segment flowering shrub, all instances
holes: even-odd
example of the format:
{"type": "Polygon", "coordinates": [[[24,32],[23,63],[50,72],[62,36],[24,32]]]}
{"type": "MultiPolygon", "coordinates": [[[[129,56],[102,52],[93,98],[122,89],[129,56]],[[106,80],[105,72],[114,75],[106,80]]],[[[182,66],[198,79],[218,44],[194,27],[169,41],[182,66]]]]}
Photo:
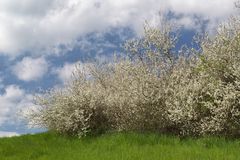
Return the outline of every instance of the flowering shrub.
{"type": "Polygon", "coordinates": [[[171,76],[170,80],[171,84],[167,88],[172,91],[167,102],[167,107],[169,111],[169,117],[180,129],[180,134],[194,135],[213,134],[220,134],[236,136],[240,134],[239,112],[240,106],[240,89],[239,91],[240,78],[240,23],[239,19],[231,19],[228,23],[220,27],[215,37],[211,39],[206,36],[202,43],[201,42],[202,51],[195,61],[191,70],[187,65],[187,68],[182,67],[178,67],[171,76]]]}
{"type": "Polygon", "coordinates": [[[158,28],[146,26],[143,38],[126,42],[126,48],[129,56],[114,60],[112,63],[101,65],[94,65],[88,66],[86,70],[79,69],[75,72],[72,81],[62,89],[55,89],[37,98],[36,103],[40,108],[29,116],[32,121],[45,127],[63,133],[81,136],[88,134],[96,134],[108,131],[151,131],[163,133],[172,133],[180,135],[203,135],[207,134],[240,136],[240,23],[238,17],[219,27],[217,34],[212,38],[205,36],[200,43],[201,51],[185,48],[180,51],[184,54],[178,54],[175,47],[178,37],[172,30],[171,26],[167,24],[158,28]]]}

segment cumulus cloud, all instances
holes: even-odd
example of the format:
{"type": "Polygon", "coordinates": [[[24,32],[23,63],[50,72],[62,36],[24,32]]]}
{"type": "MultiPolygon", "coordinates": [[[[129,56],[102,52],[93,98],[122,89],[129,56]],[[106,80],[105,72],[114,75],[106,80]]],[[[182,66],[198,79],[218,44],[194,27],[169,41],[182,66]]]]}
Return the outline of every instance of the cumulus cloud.
{"type": "Polygon", "coordinates": [[[3,76],[2,78],[0,73],[0,89],[4,88],[3,81],[3,76]]]}
{"type": "Polygon", "coordinates": [[[221,20],[234,13],[233,5],[235,0],[181,0],[183,1],[175,0],[119,0],[40,0],[22,0],[21,2],[17,0],[0,0],[0,53],[12,56],[16,56],[29,51],[33,54],[40,53],[54,53],[56,49],[60,45],[71,46],[80,37],[92,32],[100,32],[105,31],[109,28],[114,27],[129,27],[138,32],[141,30],[144,20],[153,18],[159,10],[167,13],[170,11],[179,17],[175,20],[180,20],[180,24],[184,24],[188,27],[195,26],[198,22],[198,18],[208,21],[211,26],[213,26],[221,20]]]}
{"type": "Polygon", "coordinates": [[[186,0],[182,1],[176,0],[170,0],[170,4],[171,10],[172,10],[176,13],[184,14],[188,15],[193,14],[205,17],[206,18],[219,18],[226,17],[233,13],[234,6],[234,2],[237,0],[210,0],[212,1],[204,0],[186,0]]]}
{"type": "Polygon", "coordinates": [[[0,94],[0,126],[4,125],[5,123],[10,124],[14,124],[18,121],[20,120],[19,117],[19,111],[27,107],[32,106],[33,106],[32,102],[33,96],[30,94],[28,94],[22,89],[18,86],[14,85],[8,85],[10,86],[6,86],[4,89],[5,92],[2,94],[0,94]]]}
{"type": "Polygon", "coordinates": [[[22,59],[23,60],[19,62],[12,67],[13,74],[14,73],[17,77],[19,79],[25,81],[36,81],[40,79],[45,75],[48,70],[48,63],[43,57],[39,58],[35,58],[35,59],[30,57],[26,57],[22,59]]]}
{"type": "Polygon", "coordinates": [[[76,71],[76,67],[82,66],[80,64],[80,62],[76,62],[74,63],[65,63],[62,67],[54,68],[53,70],[53,74],[56,74],[59,80],[63,83],[64,83],[68,82],[71,78],[74,71],[76,71]]]}

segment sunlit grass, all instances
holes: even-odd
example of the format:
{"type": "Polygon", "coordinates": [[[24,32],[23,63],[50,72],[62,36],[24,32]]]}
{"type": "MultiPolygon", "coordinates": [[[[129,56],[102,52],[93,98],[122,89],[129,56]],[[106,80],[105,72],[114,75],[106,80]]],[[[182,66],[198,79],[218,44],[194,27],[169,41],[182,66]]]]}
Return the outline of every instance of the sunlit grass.
{"type": "Polygon", "coordinates": [[[96,137],[86,137],[82,139],[72,138],[66,136],[62,136],[52,133],[43,133],[43,134],[20,136],[22,137],[4,138],[0,139],[0,159],[3,160],[116,160],[152,160],[156,159],[163,160],[222,160],[239,159],[240,145],[240,140],[227,140],[223,138],[218,138],[214,137],[210,138],[201,138],[197,139],[189,138],[181,139],[177,137],[152,134],[121,133],[113,134],[107,134],[96,137]]]}

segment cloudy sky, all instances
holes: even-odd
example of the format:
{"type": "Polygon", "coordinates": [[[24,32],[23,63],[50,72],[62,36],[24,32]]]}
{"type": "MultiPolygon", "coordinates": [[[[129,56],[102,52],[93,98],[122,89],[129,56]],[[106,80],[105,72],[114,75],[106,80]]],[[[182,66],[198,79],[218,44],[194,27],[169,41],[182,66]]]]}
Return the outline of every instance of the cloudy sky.
{"type": "Polygon", "coordinates": [[[28,129],[19,112],[30,106],[33,106],[32,101],[33,95],[38,93],[41,89],[45,90],[57,86],[64,84],[70,77],[76,63],[85,64],[86,60],[101,59],[99,60],[109,59],[114,52],[123,52],[121,46],[125,40],[142,35],[143,24],[145,20],[155,23],[158,21],[159,11],[170,19],[174,21],[176,25],[181,26],[183,38],[181,39],[182,43],[188,43],[194,33],[203,29],[214,34],[214,28],[228,17],[239,12],[234,7],[235,0],[129,0],[0,0],[0,136],[8,136],[41,131],[38,129],[28,129]]]}

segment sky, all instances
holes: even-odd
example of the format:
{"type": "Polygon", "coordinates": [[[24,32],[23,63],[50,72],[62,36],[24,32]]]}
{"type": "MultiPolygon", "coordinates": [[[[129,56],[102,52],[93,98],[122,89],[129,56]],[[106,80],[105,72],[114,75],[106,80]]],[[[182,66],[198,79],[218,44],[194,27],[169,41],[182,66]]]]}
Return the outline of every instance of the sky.
{"type": "Polygon", "coordinates": [[[21,113],[30,108],[34,107],[33,100],[34,95],[39,94],[41,90],[45,90],[64,85],[70,78],[76,64],[83,65],[97,59],[101,61],[110,60],[114,53],[124,53],[122,46],[126,40],[133,38],[140,37],[143,33],[143,25],[146,20],[153,25],[159,23],[159,12],[163,16],[165,16],[181,29],[182,36],[180,43],[190,43],[192,37],[195,33],[203,30],[208,32],[214,34],[216,27],[230,16],[238,14],[238,10],[234,6],[235,0],[128,0],[23,0],[0,0],[0,137],[5,136],[12,136],[43,131],[45,129],[39,129],[29,128],[21,113]]]}

